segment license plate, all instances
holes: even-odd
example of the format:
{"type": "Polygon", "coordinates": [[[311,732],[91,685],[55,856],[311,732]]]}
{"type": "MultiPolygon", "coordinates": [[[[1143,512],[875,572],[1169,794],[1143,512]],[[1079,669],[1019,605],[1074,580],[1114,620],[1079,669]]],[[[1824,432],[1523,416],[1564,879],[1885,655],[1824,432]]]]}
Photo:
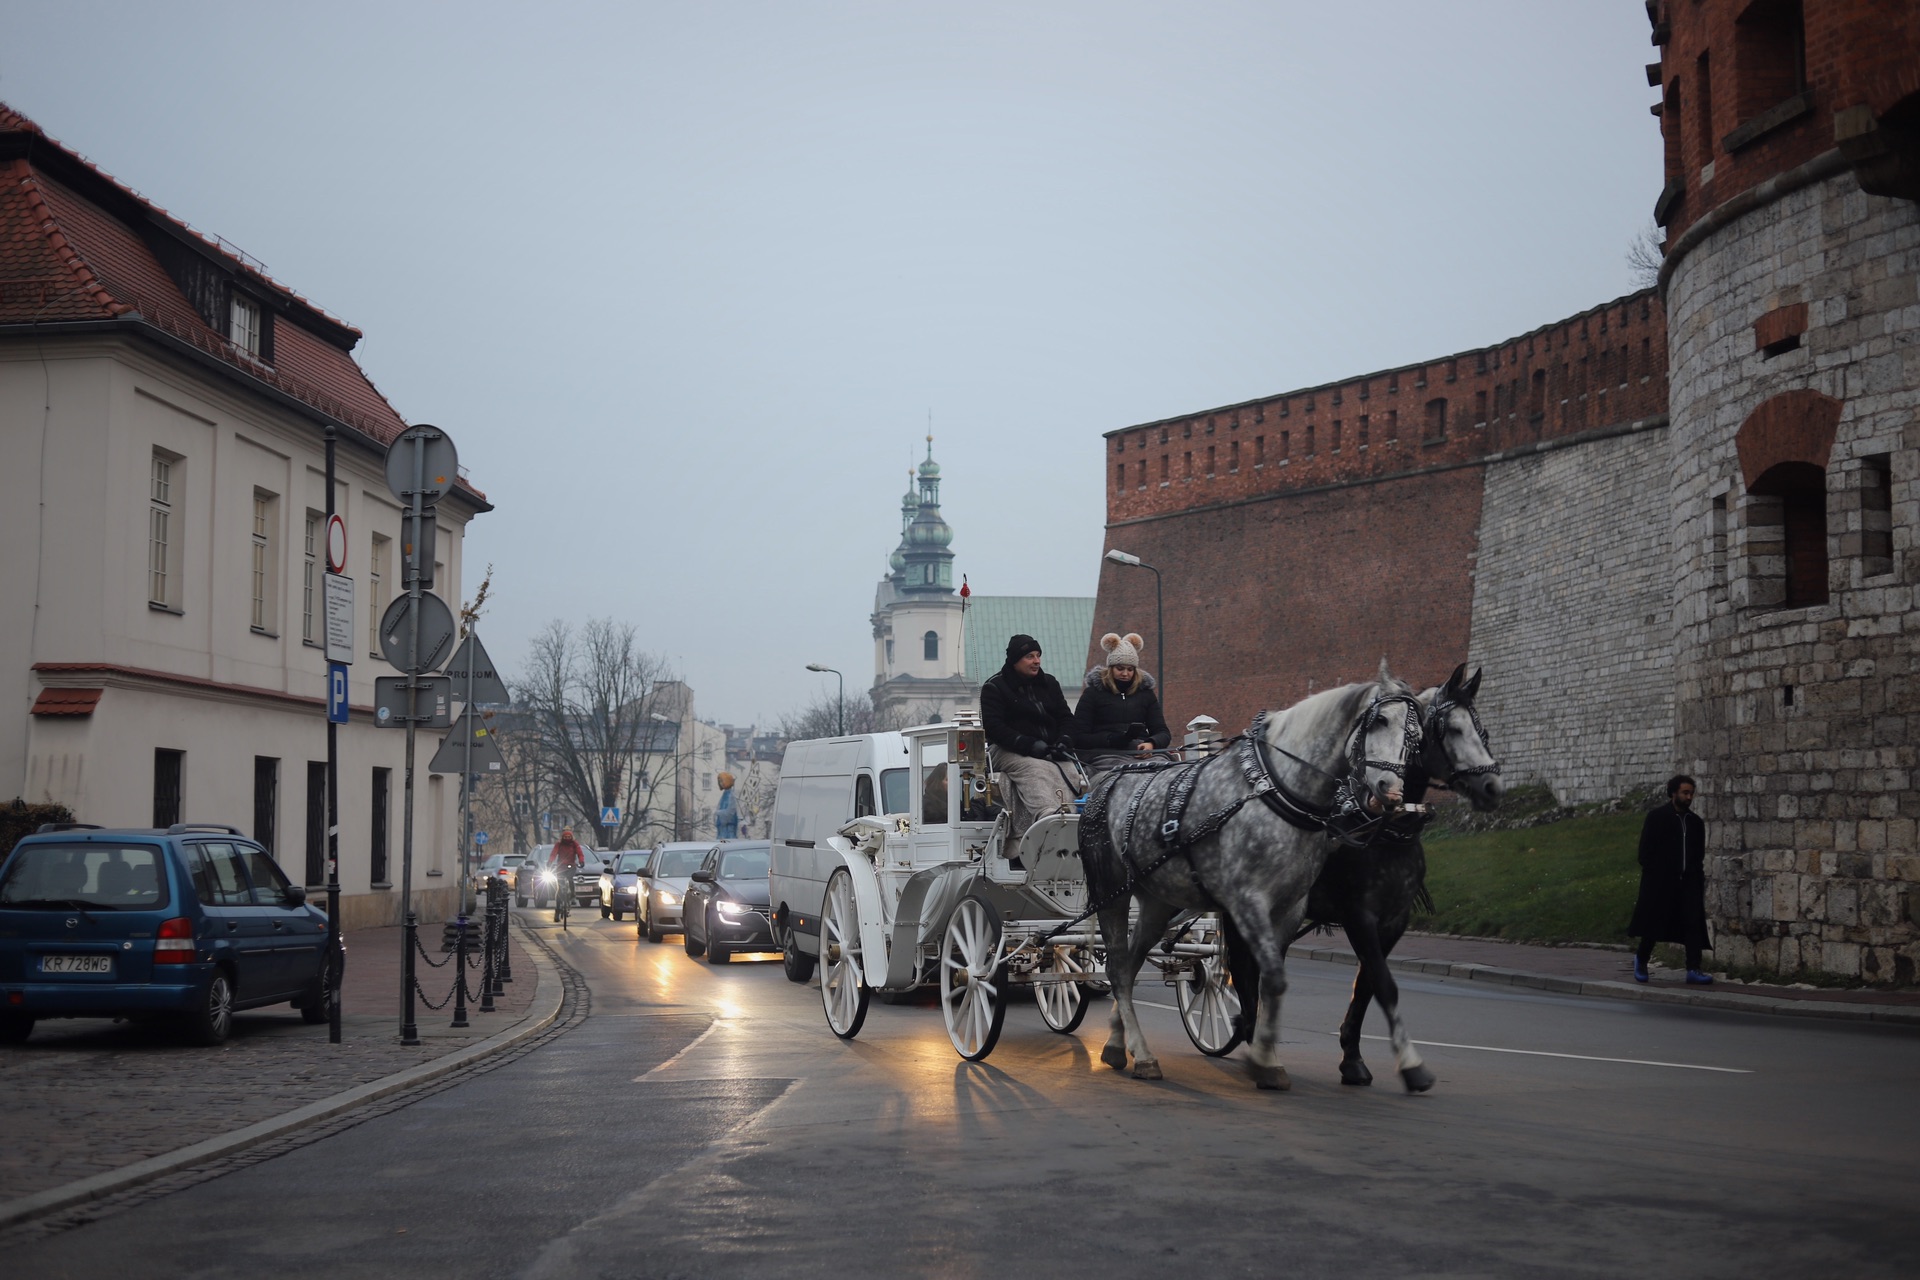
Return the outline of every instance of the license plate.
{"type": "Polygon", "coordinates": [[[111,956],[97,955],[47,955],[40,958],[40,972],[48,973],[112,974],[113,970],[113,960],[111,956]]]}

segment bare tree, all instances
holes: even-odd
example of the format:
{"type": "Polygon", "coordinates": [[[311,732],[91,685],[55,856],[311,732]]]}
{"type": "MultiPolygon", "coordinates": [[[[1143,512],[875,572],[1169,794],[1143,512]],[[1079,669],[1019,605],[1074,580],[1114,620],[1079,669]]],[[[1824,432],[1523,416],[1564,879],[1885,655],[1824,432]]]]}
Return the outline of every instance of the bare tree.
{"type": "MultiPolygon", "coordinates": [[[[778,723],[778,733],[783,742],[841,736],[841,707],[837,695],[822,694],[799,710],[783,716],[778,723]]],[[[849,735],[900,729],[909,724],[925,722],[927,718],[876,713],[867,691],[857,691],[847,697],[844,709],[844,733],[849,735]]]]}
{"type": "Polygon", "coordinates": [[[1656,284],[1664,261],[1665,239],[1663,231],[1650,220],[1635,235],[1630,242],[1625,256],[1630,269],[1631,276],[1637,288],[1649,288],[1656,284]]]}
{"type": "Polygon", "coordinates": [[[514,699],[538,757],[535,772],[554,802],[594,823],[603,809],[618,807],[621,820],[610,829],[592,825],[606,848],[623,848],[673,810],[676,783],[680,772],[680,730],[690,697],[662,657],[637,648],[633,625],[595,618],[576,630],[556,619],[533,642],[524,678],[514,686],[514,699]]]}

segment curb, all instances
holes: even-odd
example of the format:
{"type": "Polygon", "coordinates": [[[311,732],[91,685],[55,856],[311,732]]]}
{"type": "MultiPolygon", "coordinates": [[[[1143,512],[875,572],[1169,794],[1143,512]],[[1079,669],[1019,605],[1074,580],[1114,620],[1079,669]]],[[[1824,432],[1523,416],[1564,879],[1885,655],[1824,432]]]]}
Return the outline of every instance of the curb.
{"type": "Polygon", "coordinates": [[[486,1039],[411,1067],[237,1130],[126,1166],[0,1204],[0,1230],[178,1172],[205,1161],[234,1153],[315,1122],[325,1120],[471,1065],[543,1032],[557,1020],[563,997],[563,984],[558,969],[539,947],[526,947],[525,952],[539,974],[541,991],[522,1023],[486,1039]]]}
{"type": "MultiPolygon", "coordinates": [[[[1656,1003],[1737,1012],[1920,1028],[1920,1007],[1784,999],[1725,991],[1674,989],[1618,981],[1571,978],[1478,964],[1430,960],[1389,958],[1389,966],[1396,972],[1453,978],[1541,990],[1553,993],[1656,1003]]],[[[1296,953],[1311,960],[1351,965],[1359,963],[1352,951],[1338,948],[1316,948],[1296,953]]]]}

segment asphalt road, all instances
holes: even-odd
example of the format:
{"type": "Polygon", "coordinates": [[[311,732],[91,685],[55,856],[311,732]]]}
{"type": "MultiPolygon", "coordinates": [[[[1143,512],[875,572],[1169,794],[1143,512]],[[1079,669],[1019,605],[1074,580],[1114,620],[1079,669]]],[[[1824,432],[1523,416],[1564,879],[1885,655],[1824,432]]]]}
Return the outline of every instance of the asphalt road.
{"type": "Polygon", "coordinates": [[[8,1252],[6,1273],[23,1277],[187,1276],[482,1277],[1091,1276],[1914,1276],[1918,1265],[1910,1204],[1920,1181],[1920,1034],[1489,989],[1484,984],[1418,979],[1402,982],[1409,1023],[1440,1083],[1426,1096],[1401,1092],[1385,1044],[1369,1042],[1374,1087],[1338,1086],[1334,1037],[1350,976],[1332,965],[1296,961],[1285,1016],[1291,1093],[1257,1093],[1234,1060],[1205,1060],[1186,1043],[1166,989],[1147,989],[1149,1033],[1168,1078],[1142,1083],[1100,1066],[1104,1002],[1072,1038],[1048,1032],[1032,1005],[1015,1006],[990,1062],[969,1066],[952,1053],[936,1007],[873,1005],[859,1040],[843,1044],[824,1027],[817,987],[788,984],[777,962],[710,967],[614,923],[578,919],[556,949],[589,978],[593,1010],[577,1028],[520,1060],[294,1152],[8,1252]]]}

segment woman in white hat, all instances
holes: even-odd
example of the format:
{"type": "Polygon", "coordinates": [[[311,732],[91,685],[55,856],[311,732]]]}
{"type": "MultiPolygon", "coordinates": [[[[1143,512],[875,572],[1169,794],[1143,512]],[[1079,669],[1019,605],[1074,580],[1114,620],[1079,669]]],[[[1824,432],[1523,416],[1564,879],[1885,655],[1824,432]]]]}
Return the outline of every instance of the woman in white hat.
{"type": "Polygon", "coordinates": [[[1139,652],[1145,643],[1140,635],[1108,633],[1099,641],[1106,654],[1104,663],[1087,672],[1074,717],[1073,737],[1092,769],[1108,768],[1124,758],[1144,756],[1169,745],[1171,736],[1162,713],[1153,677],[1139,666],[1139,652]]]}

